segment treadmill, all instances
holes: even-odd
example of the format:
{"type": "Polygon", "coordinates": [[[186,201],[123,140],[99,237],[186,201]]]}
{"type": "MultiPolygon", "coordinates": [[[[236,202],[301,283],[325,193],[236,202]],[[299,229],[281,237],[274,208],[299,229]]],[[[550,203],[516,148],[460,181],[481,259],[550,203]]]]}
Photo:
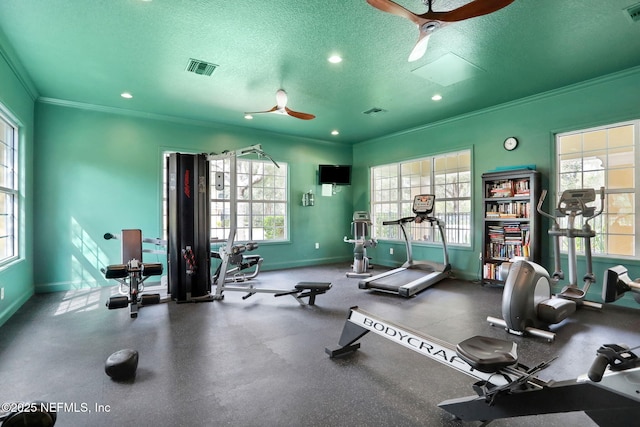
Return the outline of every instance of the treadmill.
{"type": "Polygon", "coordinates": [[[444,223],[433,215],[435,200],[435,195],[427,194],[415,196],[412,209],[415,216],[402,218],[392,221],[385,221],[382,225],[399,225],[406,244],[407,261],[400,267],[359,281],[359,289],[372,289],[397,294],[404,297],[410,297],[448,277],[451,271],[451,266],[449,262],[444,229],[444,223]],[[427,261],[414,261],[412,255],[412,247],[407,234],[405,226],[408,223],[429,221],[432,225],[436,224],[439,230],[443,246],[443,264],[427,261]]]}

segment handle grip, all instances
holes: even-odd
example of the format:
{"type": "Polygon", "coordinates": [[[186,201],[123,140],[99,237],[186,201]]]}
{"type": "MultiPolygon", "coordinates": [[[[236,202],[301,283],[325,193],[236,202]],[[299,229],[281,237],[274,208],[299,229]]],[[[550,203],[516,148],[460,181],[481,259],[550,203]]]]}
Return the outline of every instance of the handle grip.
{"type": "Polygon", "coordinates": [[[411,216],[413,217],[404,217],[396,220],[384,221],[383,220],[383,225],[397,225],[411,222],[415,221],[415,217],[411,216]]]}
{"type": "Polygon", "coordinates": [[[598,354],[595,359],[588,371],[588,377],[591,381],[596,382],[600,382],[607,367],[609,363],[609,361],[607,357],[601,354],[598,354]]]}

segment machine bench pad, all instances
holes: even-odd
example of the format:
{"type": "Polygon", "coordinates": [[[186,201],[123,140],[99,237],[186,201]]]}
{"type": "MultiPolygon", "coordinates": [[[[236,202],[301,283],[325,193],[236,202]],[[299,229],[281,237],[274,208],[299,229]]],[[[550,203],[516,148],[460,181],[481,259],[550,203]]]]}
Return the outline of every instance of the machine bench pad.
{"type": "Polygon", "coordinates": [[[277,297],[285,295],[293,295],[299,302],[301,298],[309,297],[308,305],[315,305],[315,297],[322,294],[326,293],[332,287],[331,283],[327,282],[298,282],[295,286],[293,290],[289,291],[281,292],[275,294],[274,296],[277,297]]]}
{"type": "Polygon", "coordinates": [[[514,342],[499,339],[481,336],[474,336],[459,343],[456,348],[457,355],[471,365],[473,368],[485,373],[489,373],[496,372],[502,368],[515,364],[517,361],[517,346],[514,342]]]}
{"type": "Polygon", "coordinates": [[[123,278],[128,276],[129,272],[127,266],[123,264],[118,264],[116,265],[110,265],[106,267],[105,272],[105,278],[110,279],[123,278]]]}
{"type": "Polygon", "coordinates": [[[331,287],[331,283],[323,282],[300,282],[295,285],[295,289],[300,290],[298,291],[308,290],[320,292],[324,292],[328,291],[331,287]]]}

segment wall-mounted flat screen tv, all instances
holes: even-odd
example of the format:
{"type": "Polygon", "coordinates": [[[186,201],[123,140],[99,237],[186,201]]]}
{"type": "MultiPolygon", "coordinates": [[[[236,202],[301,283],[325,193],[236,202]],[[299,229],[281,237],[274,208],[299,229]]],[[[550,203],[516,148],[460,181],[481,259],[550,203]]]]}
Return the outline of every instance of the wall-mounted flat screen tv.
{"type": "Polygon", "coordinates": [[[319,165],[319,184],[351,185],[351,165],[319,165]]]}

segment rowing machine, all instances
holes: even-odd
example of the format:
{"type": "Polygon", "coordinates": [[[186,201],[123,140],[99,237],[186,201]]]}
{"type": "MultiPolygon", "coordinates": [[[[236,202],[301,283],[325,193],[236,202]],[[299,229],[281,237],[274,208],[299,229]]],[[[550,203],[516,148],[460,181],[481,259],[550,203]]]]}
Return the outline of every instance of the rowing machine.
{"type": "Polygon", "coordinates": [[[451,344],[403,326],[384,320],[356,307],[351,307],[336,349],[324,349],[331,358],[351,353],[361,346],[357,341],[369,332],[374,333],[466,374],[478,380],[472,387],[478,395],[441,402],[438,406],[460,419],[466,421],[485,421],[529,415],[583,411],[600,426],[631,425],[640,417],[640,359],[625,347],[608,344],[601,347],[588,375],[582,375],[576,379],[561,381],[545,381],[535,375],[554,360],[547,361],[530,368],[518,362],[517,345],[512,342],[488,337],[474,336],[456,345],[451,344]]]}

